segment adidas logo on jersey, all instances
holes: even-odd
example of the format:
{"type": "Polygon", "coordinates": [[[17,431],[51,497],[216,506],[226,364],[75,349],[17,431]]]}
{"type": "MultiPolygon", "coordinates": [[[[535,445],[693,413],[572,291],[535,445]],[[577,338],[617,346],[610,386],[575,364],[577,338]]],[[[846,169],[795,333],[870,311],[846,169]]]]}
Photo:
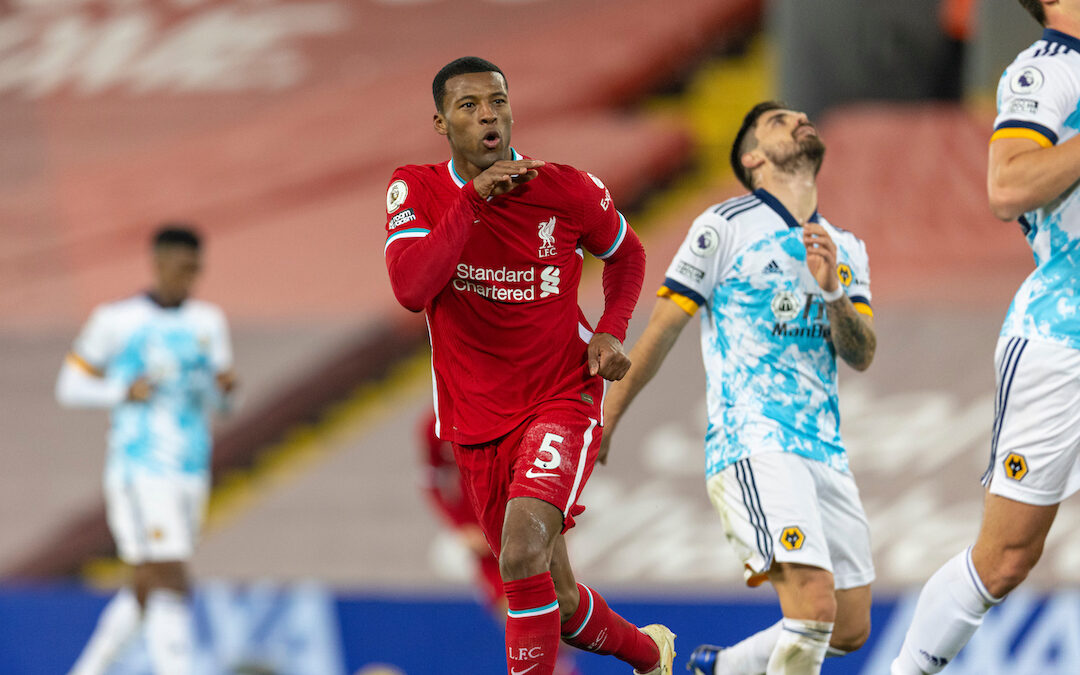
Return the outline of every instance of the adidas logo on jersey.
{"type": "Polygon", "coordinates": [[[781,274],[782,272],[781,268],[775,260],[771,260],[764,268],[762,273],[771,274],[781,274]]]}

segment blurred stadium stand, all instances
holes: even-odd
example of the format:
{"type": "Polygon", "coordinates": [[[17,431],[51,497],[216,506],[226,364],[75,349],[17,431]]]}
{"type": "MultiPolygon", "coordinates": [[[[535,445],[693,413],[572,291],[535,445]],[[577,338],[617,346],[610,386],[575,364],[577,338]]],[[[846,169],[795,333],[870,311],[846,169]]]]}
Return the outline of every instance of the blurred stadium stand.
{"type": "MultiPolygon", "coordinates": [[[[182,14],[172,2],[146,2],[94,16],[89,3],[66,9],[63,2],[19,10],[8,21],[29,32],[23,51],[7,57],[10,71],[22,66],[24,81],[13,77],[0,104],[17,122],[0,130],[2,144],[19,137],[28,157],[6,154],[0,208],[17,227],[3,229],[0,310],[17,339],[44,327],[66,326],[68,336],[96,302],[130,293],[143,283],[145,236],[158,218],[183,217],[203,226],[210,239],[204,295],[221,303],[236,324],[361,323],[360,343],[384,341],[379,326],[403,320],[387,290],[381,255],[383,192],[395,164],[436,160],[445,154],[444,140],[430,131],[430,79],[437,66],[464,52],[483,51],[513,75],[520,145],[538,156],[584,164],[603,177],[624,202],[687,162],[688,139],[677,125],[611,110],[683,68],[702,48],[743,36],[758,16],[758,2],[684,2],[677,11],[647,11],[647,3],[602,4],[580,13],[568,1],[509,8],[482,2],[405,7],[337,3],[208,3],[182,14]],[[269,23],[279,34],[279,52],[255,56],[302,58],[311,76],[285,91],[215,92],[218,82],[206,82],[209,91],[187,96],[185,78],[163,91],[139,96],[138,59],[112,71],[114,83],[93,95],[82,94],[88,83],[107,77],[81,65],[121,50],[106,40],[125,21],[147,20],[159,31],[204,36],[193,27],[213,19],[269,23]],[[83,25],[89,54],[49,54],[49,41],[67,22],[83,25]],[[529,28],[535,49],[518,49],[522,36],[511,31],[490,32],[492,23],[529,28]],[[46,61],[70,58],[42,76],[18,57],[46,61]],[[395,47],[406,33],[413,48],[401,55],[395,47]],[[293,36],[278,24],[287,20],[299,24],[293,36]],[[628,29],[637,37],[632,49],[621,37],[628,29]]],[[[21,576],[73,571],[72,565],[109,542],[99,513],[92,528],[81,520],[13,569],[21,576]],[[60,550],[73,559],[33,571],[38,562],[60,550]],[[71,542],[72,527],[97,546],[71,542]]],[[[63,350],[48,350],[32,387],[41,393],[63,350]]],[[[327,380],[303,373],[294,387],[307,393],[327,380]]],[[[241,441],[231,461],[243,463],[260,445],[241,441]]],[[[33,442],[53,449],[58,460],[70,453],[71,444],[51,444],[38,437],[33,442]]],[[[247,374],[264,366],[243,361],[246,347],[238,330],[237,352],[247,374]]],[[[261,427],[257,413],[239,421],[231,434],[251,439],[236,426],[261,427]]]]}
{"type": "MultiPolygon", "coordinates": [[[[515,146],[531,156],[576,164],[604,178],[620,206],[633,206],[649,255],[646,288],[630,334],[640,334],[666,264],[697,212],[740,191],[721,169],[730,141],[701,132],[700,124],[731,127],[755,99],[777,95],[816,110],[829,150],[821,178],[821,211],[866,240],[871,258],[880,354],[867,375],[842,374],[844,431],[872,525],[879,578],[873,642],[852,657],[828,660],[825,673],[881,673],[901,638],[914,587],[975,533],[992,409],[992,350],[1004,308],[1032,263],[1017,226],[995,221],[985,204],[985,154],[993,111],[984,104],[1002,66],[1038,31],[1012,3],[977,2],[961,75],[968,100],[928,102],[927,73],[945,39],[931,0],[892,4],[795,0],[539,1],[209,0],[203,2],[14,0],[0,5],[0,84],[0,381],[3,473],[0,487],[0,673],[60,673],[72,662],[106,598],[74,575],[117,584],[115,566],[93,562],[112,551],[99,504],[105,421],[99,414],[60,412],[50,395],[61,357],[92,305],[139,289],[146,279],[145,239],[158,219],[187,217],[208,233],[207,273],[199,294],[221,303],[231,317],[247,405],[217,433],[215,503],[204,542],[194,560],[203,672],[359,673],[374,674],[499,672],[501,635],[471,595],[464,558],[426,510],[416,485],[415,421],[431,405],[423,323],[394,304],[381,260],[384,191],[394,165],[443,160],[446,142],[430,131],[430,78],[441,64],[466,52],[492,59],[508,73],[516,121],[515,146]],[[743,52],[766,25],[765,56],[740,63],[736,76],[716,56],[743,52]],[[859,43],[854,25],[877,27],[900,42],[859,43]],[[469,645],[459,664],[436,662],[438,644],[469,645]],[[863,70],[842,77],[830,68],[841,56],[863,70]],[[639,105],[657,91],[670,103],[639,105]],[[689,103],[699,85],[713,93],[689,103]],[[847,86],[861,76],[875,87],[847,86]]],[[[619,436],[611,465],[595,472],[583,499],[588,508],[570,539],[577,572],[610,593],[631,618],[671,620],[685,656],[699,641],[729,642],[776,619],[771,592],[747,592],[700,483],[704,388],[694,330],[689,330],[619,436]]],[[[1030,588],[997,611],[949,673],[1074,673],[1080,653],[1080,597],[1080,551],[1068,535],[1078,507],[1066,502],[1030,588]]],[[[580,666],[589,675],[624,672],[609,660],[585,656],[580,666]]],[[[115,673],[147,673],[145,654],[136,649],[115,673]]],[[[583,291],[583,306],[595,318],[600,293],[583,291]]]]}

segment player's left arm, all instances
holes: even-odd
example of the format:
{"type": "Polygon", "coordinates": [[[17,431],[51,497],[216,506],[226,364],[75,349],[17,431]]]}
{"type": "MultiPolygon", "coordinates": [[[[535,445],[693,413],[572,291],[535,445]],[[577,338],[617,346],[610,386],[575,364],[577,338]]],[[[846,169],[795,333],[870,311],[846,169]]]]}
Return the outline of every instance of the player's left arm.
{"type": "Polygon", "coordinates": [[[210,360],[215,373],[216,397],[216,407],[221,413],[230,412],[235,409],[237,402],[236,390],[238,381],[234,366],[232,345],[228,323],[222,310],[216,310],[215,317],[216,328],[211,343],[211,349],[210,360]]]}
{"type": "Polygon", "coordinates": [[[840,357],[856,370],[863,371],[870,367],[876,348],[876,336],[872,317],[857,311],[855,306],[845,293],[839,300],[826,303],[827,313],[830,321],[832,341],[840,357]]]}
{"type": "Polygon", "coordinates": [[[598,374],[606,380],[615,381],[622,379],[630,368],[631,362],[623,347],[628,324],[639,297],[644,278],[645,260],[644,247],[634,232],[626,225],[626,232],[618,251],[606,258],[602,278],[605,297],[605,310],[588,345],[588,355],[590,375],[598,374]]]}
{"type": "Polygon", "coordinates": [[[864,371],[871,365],[876,349],[876,336],[871,315],[858,310],[850,297],[841,289],[838,269],[836,244],[822,224],[809,222],[804,225],[803,241],[807,252],[807,265],[821,289],[826,300],[826,308],[831,330],[831,339],[838,355],[854,369],[864,371]],[[829,296],[838,292],[839,296],[830,300],[829,296]]]}
{"type": "Polygon", "coordinates": [[[606,305],[588,347],[589,373],[611,381],[620,380],[630,368],[631,362],[623,347],[627,327],[640,294],[645,272],[645,251],[639,239],[626,220],[614,207],[608,190],[600,180],[588,174],[582,174],[582,214],[583,230],[581,242],[585,249],[605,262],[602,278],[606,305]]]}

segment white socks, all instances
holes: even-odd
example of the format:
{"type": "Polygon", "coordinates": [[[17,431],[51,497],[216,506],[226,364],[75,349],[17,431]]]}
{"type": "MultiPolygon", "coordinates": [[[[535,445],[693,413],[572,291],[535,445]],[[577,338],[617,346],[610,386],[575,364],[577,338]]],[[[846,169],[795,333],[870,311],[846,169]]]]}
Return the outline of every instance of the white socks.
{"type": "Polygon", "coordinates": [[[192,617],[186,596],[174,591],[155,589],[148,596],[145,615],[145,626],[147,642],[155,675],[191,675],[193,655],[193,630],[192,617]]]}
{"type": "Polygon", "coordinates": [[[782,622],[779,621],[771,626],[742,640],[736,644],[721,650],[717,656],[715,672],[727,675],[760,675],[765,672],[768,662],[782,631],[782,622]]]}
{"type": "MultiPolygon", "coordinates": [[[[731,646],[725,648],[718,653],[714,673],[726,675],[761,675],[765,673],[771,656],[783,630],[783,620],[731,646]]],[[[843,656],[850,653],[828,645],[825,655],[826,658],[843,656]]]]}
{"type": "Polygon", "coordinates": [[[834,623],[784,618],[781,623],[782,627],[780,634],[767,665],[766,675],[819,675],[832,632],[834,623]]]}
{"type": "Polygon", "coordinates": [[[95,630],[69,675],[104,675],[142,627],[145,631],[155,675],[191,675],[194,643],[192,618],[186,597],[178,592],[158,589],[150,592],[144,614],[141,610],[131,588],[122,588],[108,604],[99,618],[95,630]]]}
{"type": "Polygon", "coordinates": [[[991,596],[979,578],[972,563],[969,548],[948,561],[927,581],[920,594],[913,619],[907,633],[900,653],[891,666],[891,675],[920,675],[939,672],[953,660],[981,624],[987,611],[1004,599],[991,596]]]}
{"type": "Polygon", "coordinates": [[[132,589],[124,587],[115,595],[102,612],[91,637],[69,675],[103,675],[112,663],[137,634],[140,622],[140,609],[132,589]]]}

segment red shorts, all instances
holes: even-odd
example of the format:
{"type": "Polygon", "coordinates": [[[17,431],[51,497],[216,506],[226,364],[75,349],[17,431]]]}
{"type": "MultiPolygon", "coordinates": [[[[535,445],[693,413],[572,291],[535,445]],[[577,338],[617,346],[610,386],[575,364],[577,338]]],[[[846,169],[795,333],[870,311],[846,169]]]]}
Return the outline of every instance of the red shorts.
{"type": "Polygon", "coordinates": [[[576,503],[592,471],[599,449],[602,431],[598,405],[586,411],[566,407],[563,401],[559,407],[542,408],[508,434],[490,443],[474,445],[453,445],[456,460],[482,529],[493,551],[499,555],[506,505],[510,499],[518,497],[533,497],[553,505],[563,513],[563,532],[574,526],[574,517],[585,509],[576,503]]]}

